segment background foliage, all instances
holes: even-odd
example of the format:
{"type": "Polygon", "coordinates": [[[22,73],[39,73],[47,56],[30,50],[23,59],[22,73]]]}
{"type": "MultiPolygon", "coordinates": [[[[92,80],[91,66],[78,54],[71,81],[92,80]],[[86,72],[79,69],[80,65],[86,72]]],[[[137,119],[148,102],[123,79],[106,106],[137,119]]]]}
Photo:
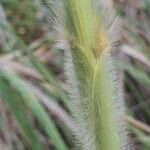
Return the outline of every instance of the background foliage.
{"type": "MultiPolygon", "coordinates": [[[[46,150],[51,149],[74,149],[74,144],[72,132],[70,132],[76,128],[72,121],[65,102],[68,98],[66,94],[66,84],[63,69],[64,60],[63,59],[63,51],[59,49],[55,41],[57,34],[56,28],[53,28],[49,22],[49,13],[46,8],[40,0],[36,0],[32,1],[28,0],[0,0],[0,7],[0,149],[7,150],[11,149],[18,150],[38,150],[42,149],[46,150]]],[[[121,18],[124,29],[122,32],[125,32],[122,37],[114,53],[116,65],[122,74],[122,83],[124,86],[127,114],[126,119],[129,124],[129,128],[133,139],[137,150],[146,150],[150,149],[150,104],[149,100],[150,96],[150,79],[149,75],[150,65],[150,30],[150,0],[139,1],[141,0],[108,0],[110,9],[114,7],[121,18]]]]}

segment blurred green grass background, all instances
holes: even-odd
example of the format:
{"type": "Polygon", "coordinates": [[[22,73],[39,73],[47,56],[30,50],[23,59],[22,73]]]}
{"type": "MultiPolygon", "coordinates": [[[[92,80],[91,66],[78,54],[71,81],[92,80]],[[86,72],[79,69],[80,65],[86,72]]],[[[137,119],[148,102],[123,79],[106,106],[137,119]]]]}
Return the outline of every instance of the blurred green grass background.
{"type": "MultiPolygon", "coordinates": [[[[74,149],[74,142],[72,132],[76,127],[72,121],[66,103],[68,99],[64,73],[63,68],[63,50],[61,50],[56,42],[57,36],[57,26],[55,29],[51,24],[49,12],[42,0],[1,0],[0,3],[0,150],[43,150],[56,149],[60,150],[67,149],[74,149]]],[[[113,6],[117,11],[117,14],[120,16],[123,28],[122,32],[124,32],[114,51],[115,64],[122,75],[122,79],[121,83],[124,87],[124,95],[128,114],[125,119],[127,120],[135,146],[137,150],[150,150],[150,74],[150,0],[109,0],[110,10],[113,6]]]]}

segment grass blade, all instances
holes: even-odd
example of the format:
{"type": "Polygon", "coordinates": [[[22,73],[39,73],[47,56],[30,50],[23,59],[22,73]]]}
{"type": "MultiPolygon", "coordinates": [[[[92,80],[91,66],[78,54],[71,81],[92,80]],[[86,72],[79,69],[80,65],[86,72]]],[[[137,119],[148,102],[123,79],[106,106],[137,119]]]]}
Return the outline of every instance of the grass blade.
{"type": "Polygon", "coordinates": [[[52,120],[48,115],[41,104],[39,103],[33,94],[32,94],[30,89],[25,82],[18,77],[14,74],[12,72],[8,72],[4,71],[2,73],[4,77],[8,80],[12,87],[18,91],[22,97],[26,105],[31,109],[35,116],[41,124],[43,127],[45,131],[52,140],[52,141],[57,149],[60,150],[67,150],[67,146],[65,144],[56,127],[52,120]]]}
{"type": "Polygon", "coordinates": [[[41,147],[38,140],[32,130],[31,124],[30,124],[26,114],[25,111],[25,109],[21,100],[21,97],[9,86],[4,78],[0,74],[0,84],[1,82],[0,90],[0,94],[5,101],[16,118],[22,130],[23,134],[24,137],[30,146],[30,149],[33,150],[41,150],[41,147]]]}

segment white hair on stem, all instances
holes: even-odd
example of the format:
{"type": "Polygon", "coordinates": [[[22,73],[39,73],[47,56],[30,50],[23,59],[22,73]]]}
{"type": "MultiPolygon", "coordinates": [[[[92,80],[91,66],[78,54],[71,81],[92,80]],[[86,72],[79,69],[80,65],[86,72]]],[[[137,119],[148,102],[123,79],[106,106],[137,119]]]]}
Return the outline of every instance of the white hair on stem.
{"type": "Polygon", "coordinates": [[[74,120],[78,126],[78,134],[76,134],[77,142],[79,149],[86,150],[128,150],[132,149],[129,142],[128,137],[128,133],[126,130],[126,124],[124,120],[125,111],[123,101],[123,93],[120,86],[119,76],[113,66],[111,55],[111,50],[115,43],[118,39],[120,35],[120,22],[113,11],[109,12],[106,6],[106,1],[102,0],[62,0],[63,3],[59,13],[59,7],[55,8],[56,12],[56,17],[58,21],[64,28],[65,33],[63,33],[65,43],[67,43],[65,47],[65,57],[66,65],[65,69],[67,76],[68,92],[70,96],[70,101],[68,102],[68,106],[73,116],[74,120]],[[61,11],[60,16],[58,15],[61,11]]]}

